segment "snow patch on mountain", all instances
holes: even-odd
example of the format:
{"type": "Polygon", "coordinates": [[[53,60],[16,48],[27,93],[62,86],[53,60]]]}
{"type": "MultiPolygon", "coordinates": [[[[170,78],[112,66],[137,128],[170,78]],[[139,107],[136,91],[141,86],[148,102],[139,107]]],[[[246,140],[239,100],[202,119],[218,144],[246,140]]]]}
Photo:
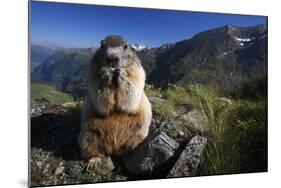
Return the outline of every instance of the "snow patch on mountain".
{"type": "Polygon", "coordinates": [[[144,44],[134,44],[130,46],[136,50],[136,51],[140,51],[144,49],[148,49],[148,47],[144,44]]]}
{"type": "Polygon", "coordinates": [[[256,39],[255,37],[249,38],[242,38],[234,37],[237,41],[242,42],[249,42],[256,39]]]}

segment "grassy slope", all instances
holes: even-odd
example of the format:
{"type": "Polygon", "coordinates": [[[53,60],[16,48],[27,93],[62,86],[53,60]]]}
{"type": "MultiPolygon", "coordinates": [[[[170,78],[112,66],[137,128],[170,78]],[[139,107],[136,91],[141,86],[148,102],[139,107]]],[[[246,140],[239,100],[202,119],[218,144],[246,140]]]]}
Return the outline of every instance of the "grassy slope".
{"type": "Polygon", "coordinates": [[[239,99],[221,97],[215,89],[211,87],[205,87],[196,85],[188,89],[191,94],[190,103],[196,108],[202,111],[207,115],[209,127],[210,129],[208,133],[209,143],[206,150],[202,166],[202,175],[219,174],[226,174],[248,172],[254,172],[267,171],[267,100],[266,96],[251,100],[243,98],[237,98],[239,99]]]}
{"type": "MultiPolygon", "coordinates": [[[[179,87],[171,89],[159,90],[154,88],[146,89],[147,96],[157,96],[160,92],[166,100],[158,105],[154,107],[154,112],[162,117],[168,117],[170,113],[177,110],[177,105],[188,104],[206,114],[208,121],[209,130],[205,136],[208,138],[208,144],[203,157],[201,167],[200,175],[226,174],[248,172],[254,172],[267,171],[267,99],[266,95],[256,97],[252,95],[251,99],[243,97],[236,98],[226,97],[213,87],[209,86],[196,85],[192,85],[187,88],[179,87]]],[[[252,90],[250,93],[253,94],[252,90]]]]}
{"type": "Polygon", "coordinates": [[[71,96],[68,95],[57,90],[56,89],[54,86],[46,84],[40,83],[32,83],[31,86],[31,100],[40,99],[40,98],[44,98],[48,100],[53,103],[58,104],[62,104],[73,100],[71,96]]]}

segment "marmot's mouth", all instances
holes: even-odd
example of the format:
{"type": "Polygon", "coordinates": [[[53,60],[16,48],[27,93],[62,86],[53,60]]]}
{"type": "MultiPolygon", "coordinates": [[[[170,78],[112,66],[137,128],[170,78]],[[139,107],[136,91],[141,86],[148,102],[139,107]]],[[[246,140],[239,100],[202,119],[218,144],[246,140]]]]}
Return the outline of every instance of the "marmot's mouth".
{"type": "Polygon", "coordinates": [[[107,62],[110,63],[114,64],[118,64],[119,60],[120,61],[118,57],[114,56],[107,56],[106,59],[107,62]]]}
{"type": "Polygon", "coordinates": [[[107,66],[108,66],[114,69],[120,69],[120,63],[121,65],[120,61],[116,62],[113,61],[109,62],[107,60],[107,66]]]}

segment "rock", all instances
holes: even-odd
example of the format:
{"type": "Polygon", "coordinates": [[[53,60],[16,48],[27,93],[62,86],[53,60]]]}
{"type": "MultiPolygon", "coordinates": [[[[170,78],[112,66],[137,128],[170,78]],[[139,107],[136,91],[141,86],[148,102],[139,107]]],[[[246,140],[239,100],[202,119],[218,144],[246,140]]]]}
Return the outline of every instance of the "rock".
{"type": "Polygon", "coordinates": [[[188,104],[182,104],[184,105],[177,106],[177,112],[180,114],[185,114],[192,110],[192,106],[188,104]]]}
{"type": "Polygon", "coordinates": [[[185,121],[187,122],[189,120],[189,116],[186,114],[181,114],[183,115],[179,116],[179,120],[186,122],[185,121]]]}
{"type": "Polygon", "coordinates": [[[65,167],[63,166],[59,166],[55,171],[54,175],[56,176],[62,174],[64,171],[65,167]]]}
{"type": "Polygon", "coordinates": [[[165,133],[170,137],[176,141],[181,144],[186,144],[188,140],[189,140],[194,136],[196,132],[194,131],[193,131],[188,127],[187,122],[183,122],[177,118],[172,118],[172,117],[170,118],[165,120],[159,121],[152,121],[152,129],[157,130],[163,131],[165,133]]]}
{"type": "Polygon", "coordinates": [[[96,166],[94,170],[96,174],[101,175],[105,175],[110,174],[115,167],[110,157],[105,157],[107,158],[102,158],[101,163],[100,163],[96,166]]]}
{"type": "Polygon", "coordinates": [[[31,100],[30,105],[30,109],[31,117],[36,117],[41,115],[43,110],[49,105],[51,104],[50,101],[49,101],[46,99],[43,98],[39,99],[31,100]]]}
{"type": "Polygon", "coordinates": [[[217,100],[226,104],[231,105],[232,105],[232,101],[228,98],[224,97],[216,97],[216,101],[217,100]]]}
{"type": "Polygon", "coordinates": [[[167,84],[168,88],[175,89],[177,88],[177,85],[172,83],[169,83],[167,84]]]}
{"type": "Polygon", "coordinates": [[[187,122],[187,123],[189,127],[198,131],[203,132],[207,130],[208,130],[208,121],[206,115],[201,112],[200,112],[197,110],[193,110],[189,112],[188,113],[183,115],[178,118],[182,120],[181,121],[187,122]]]}
{"type": "Polygon", "coordinates": [[[42,173],[45,174],[49,172],[49,170],[50,164],[48,162],[45,166],[45,167],[42,173]]]}
{"type": "Polygon", "coordinates": [[[68,172],[71,177],[79,177],[82,171],[82,167],[78,164],[76,164],[68,170],[70,171],[68,172]]]}
{"type": "Polygon", "coordinates": [[[152,85],[145,83],[145,88],[148,89],[152,89],[154,87],[152,85]]]}
{"type": "Polygon", "coordinates": [[[41,173],[45,174],[48,173],[49,169],[48,171],[48,168],[44,168],[43,172],[41,173]]]}
{"type": "Polygon", "coordinates": [[[128,180],[128,177],[121,175],[114,175],[109,179],[112,181],[124,181],[128,180]]]}
{"type": "Polygon", "coordinates": [[[163,132],[154,132],[147,137],[143,143],[139,145],[136,149],[124,157],[122,161],[125,167],[131,174],[138,175],[151,175],[156,168],[161,168],[167,164],[173,157],[176,151],[179,147],[179,143],[178,143],[172,139],[163,132]]]}
{"type": "Polygon", "coordinates": [[[189,142],[186,146],[184,150],[181,154],[179,158],[167,176],[168,177],[176,177],[191,176],[195,176],[197,168],[200,162],[200,159],[204,149],[207,142],[207,138],[199,136],[194,136],[189,142]]]}
{"type": "Polygon", "coordinates": [[[42,166],[42,162],[41,161],[37,161],[39,162],[36,162],[36,165],[40,168],[42,166]]]}
{"type": "Polygon", "coordinates": [[[171,129],[172,128],[172,124],[168,121],[162,121],[159,126],[160,129],[171,129]]]}
{"type": "Polygon", "coordinates": [[[149,101],[151,102],[152,106],[154,106],[161,103],[165,101],[165,100],[159,97],[151,96],[152,97],[148,97],[149,101]]]}
{"type": "Polygon", "coordinates": [[[176,111],[173,111],[173,113],[172,111],[170,115],[172,115],[170,116],[174,118],[178,116],[178,113],[176,111]]]}
{"type": "Polygon", "coordinates": [[[184,136],[184,132],[183,131],[180,131],[178,132],[179,136],[182,136],[180,137],[184,136]]]}
{"type": "Polygon", "coordinates": [[[78,106],[79,105],[75,102],[67,102],[61,105],[64,107],[67,108],[74,108],[78,106]]]}
{"type": "Polygon", "coordinates": [[[50,104],[50,101],[49,100],[44,98],[39,98],[41,99],[35,99],[36,102],[40,104],[50,104]]]}

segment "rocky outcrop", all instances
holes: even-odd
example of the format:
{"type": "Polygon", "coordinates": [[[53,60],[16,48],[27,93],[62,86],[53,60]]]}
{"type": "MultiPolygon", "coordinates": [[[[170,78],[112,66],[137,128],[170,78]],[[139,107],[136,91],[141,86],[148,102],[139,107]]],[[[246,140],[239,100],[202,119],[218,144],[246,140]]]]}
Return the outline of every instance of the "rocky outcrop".
{"type": "Polygon", "coordinates": [[[204,137],[198,136],[194,136],[189,142],[186,146],[176,163],[167,176],[168,177],[178,177],[195,176],[197,171],[197,168],[200,162],[200,159],[202,156],[203,151],[208,140],[204,137]]]}
{"type": "Polygon", "coordinates": [[[163,132],[158,132],[149,135],[147,139],[141,144],[132,152],[123,158],[123,163],[125,167],[131,174],[136,175],[150,175],[156,170],[168,164],[175,154],[175,153],[179,147],[179,143],[178,143],[172,139],[163,132]]]}
{"type": "Polygon", "coordinates": [[[44,98],[40,98],[40,99],[33,100],[31,101],[30,110],[31,118],[39,117],[44,114],[62,114],[66,112],[67,110],[64,106],[60,105],[53,104],[48,100],[44,98]]]}
{"type": "Polygon", "coordinates": [[[73,116],[76,114],[79,120],[79,108],[75,107],[74,112],[69,105],[55,105],[43,99],[37,101],[33,101],[31,107],[35,113],[31,114],[31,157],[30,161],[31,167],[32,186],[42,186],[64,184],[72,184],[111,181],[119,181],[141,179],[161,178],[183,176],[191,176],[196,174],[197,167],[200,161],[199,159],[203,149],[204,138],[196,137],[199,131],[193,131],[191,123],[197,121],[190,121],[193,116],[193,112],[189,115],[191,118],[184,116],[192,111],[188,107],[180,106],[175,114],[169,118],[163,119],[159,119],[154,116],[150,130],[149,136],[132,152],[120,158],[104,158],[101,163],[96,168],[85,169],[86,161],[80,157],[80,153],[77,140],[80,128],[79,121],[73,121],[73,116]]]}

